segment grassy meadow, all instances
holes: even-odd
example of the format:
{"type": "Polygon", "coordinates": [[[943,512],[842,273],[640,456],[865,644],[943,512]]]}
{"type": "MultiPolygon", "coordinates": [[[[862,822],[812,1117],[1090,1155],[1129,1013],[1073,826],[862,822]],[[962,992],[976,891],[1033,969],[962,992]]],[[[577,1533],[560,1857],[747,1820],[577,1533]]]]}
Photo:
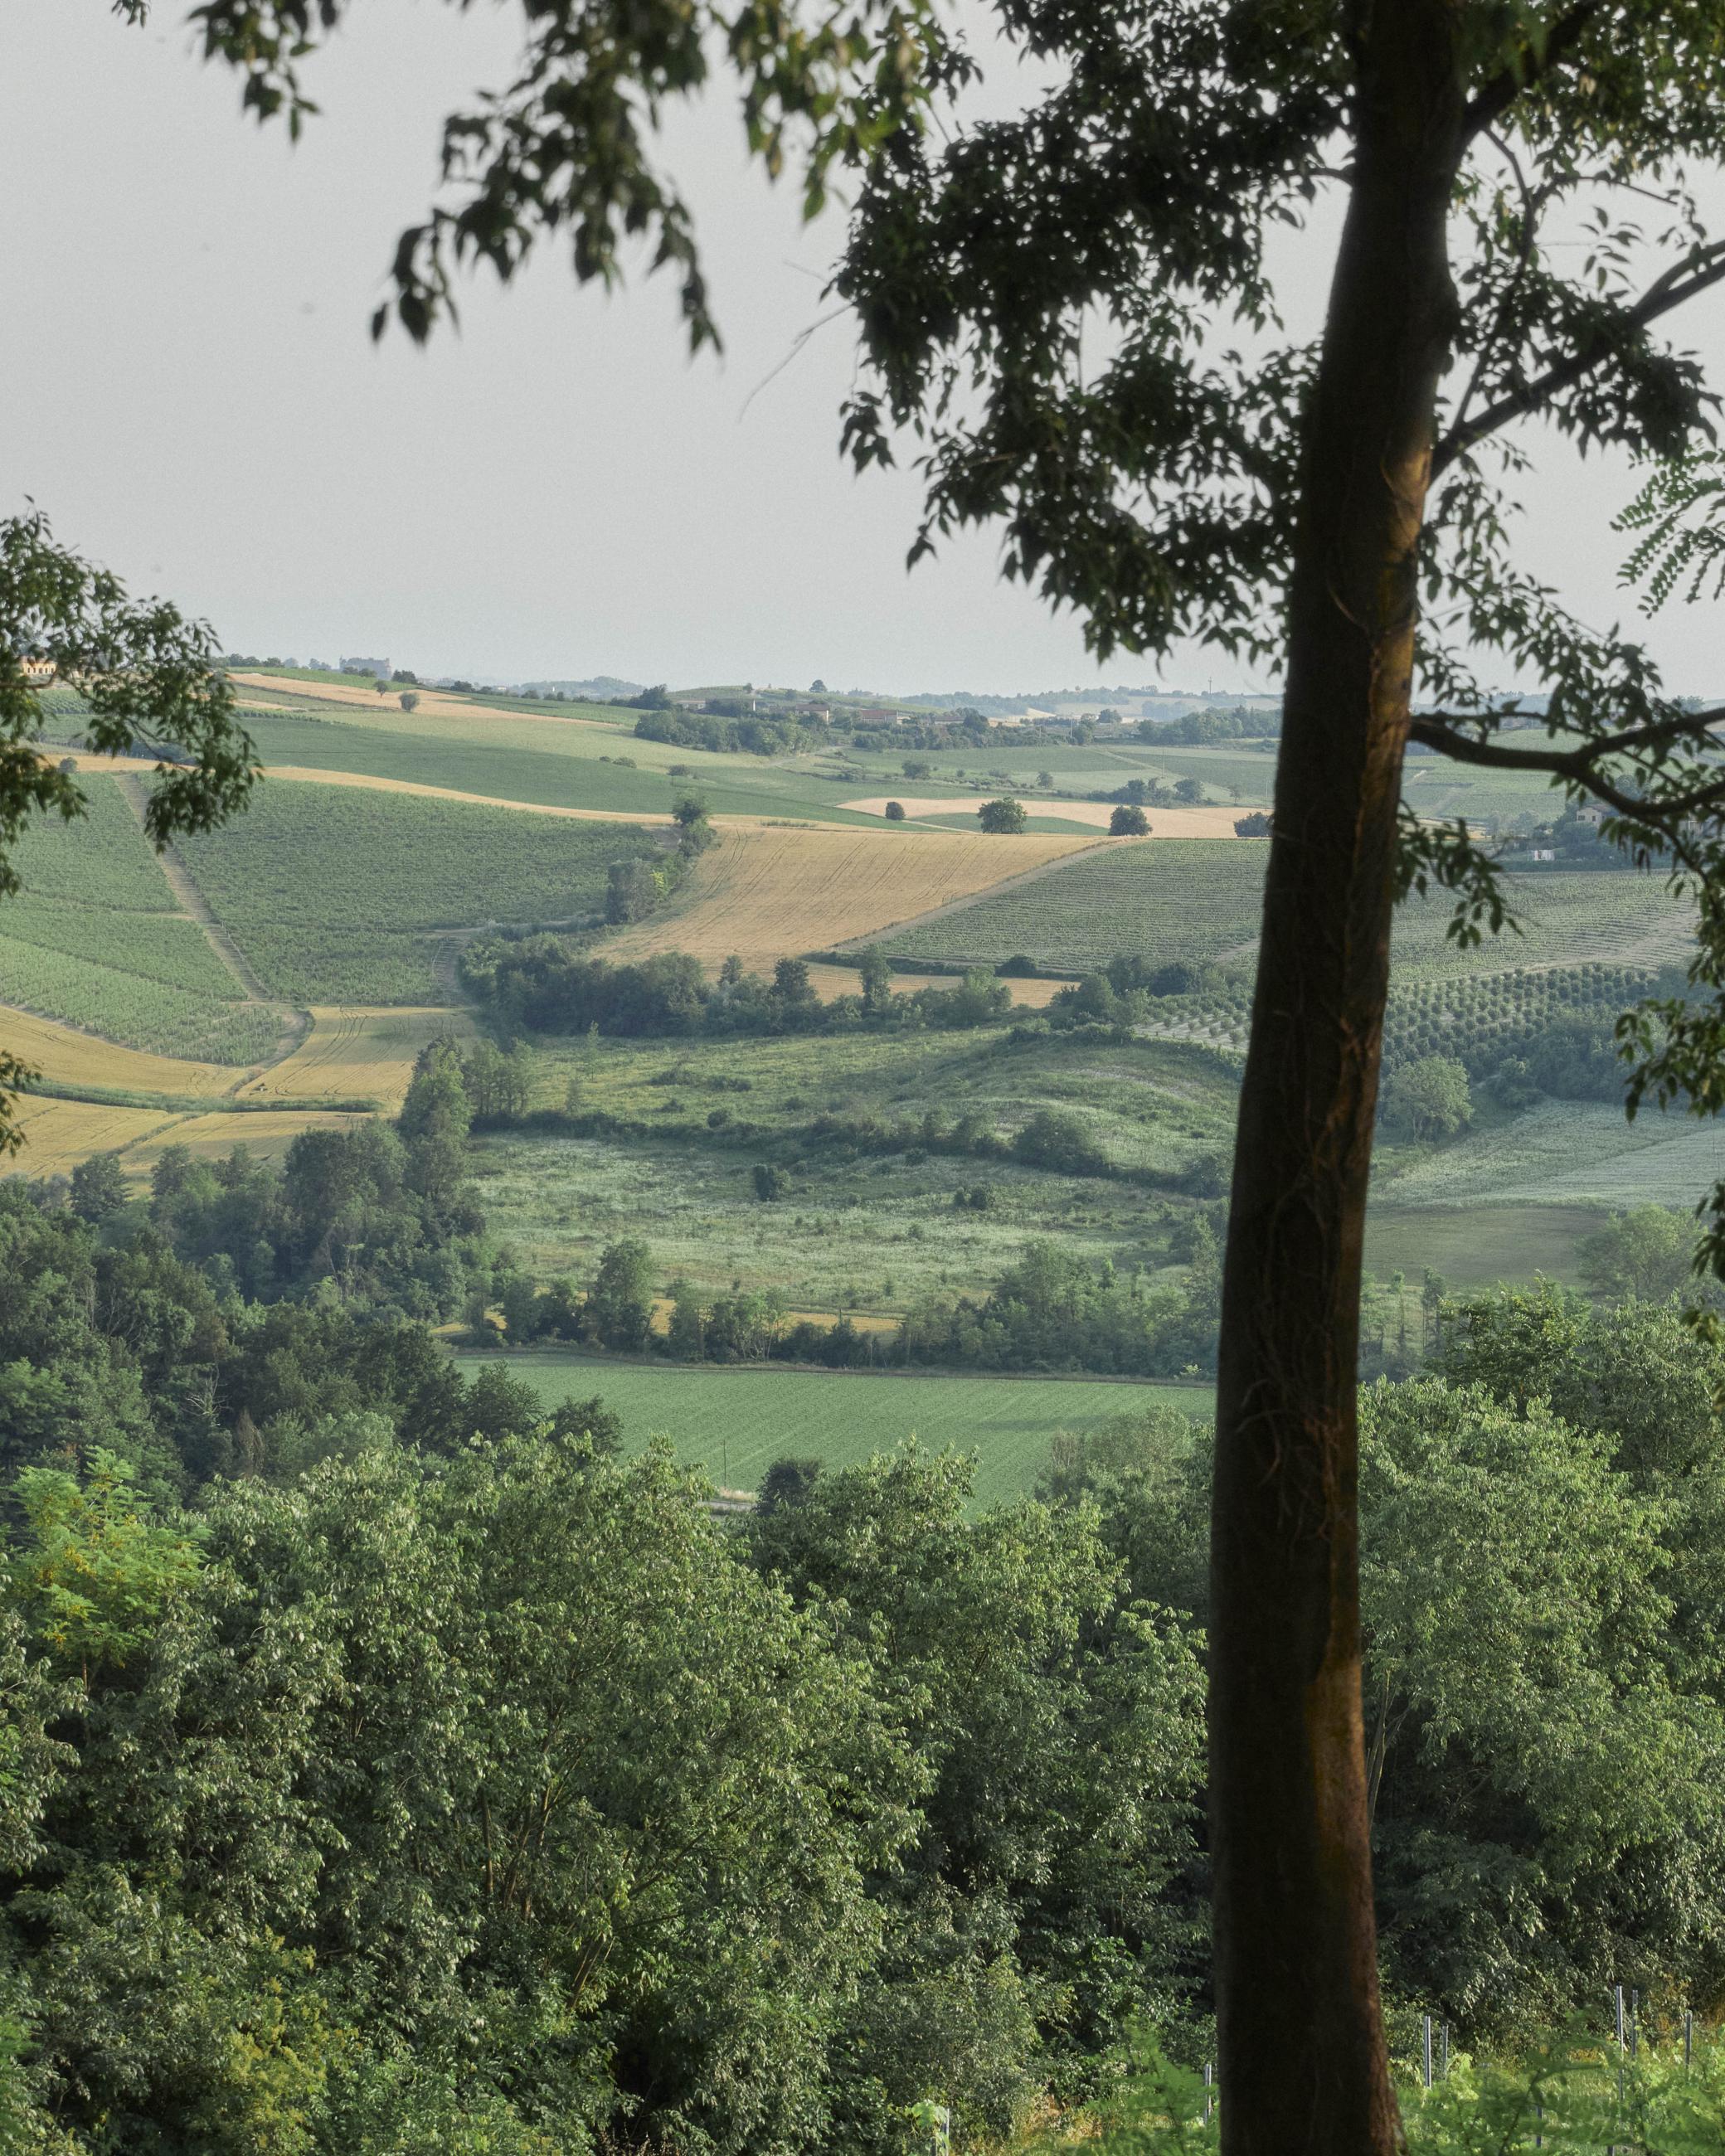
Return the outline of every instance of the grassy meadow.
{"type": "Polygon", "coordinates": [[[830,1468],[854,1465],[915,1436],[927,1450],[976,1452],[978,1501],[999,1502],[1029,1491],[1046,1462],[1054,1432],[1086,1433],[1153,1400],[1204,1419],[1214,1411],[1214,1392],[1209,1387],[1076,1379],[951,1377],[714,1367],[655,1367],[603,1358],[531,1353],[506,1357],[457,1355],[466,1374],[499,1361],[510,1376],[537,1387],[548,1404],[598,1393],[623,1418],[626,1449],[637,1452],[656,1435],[670,1439],[680,1458],[702,1468],[723,1488],[754,1490],[773,1461],[786,1455],[818,1459],[830,1468]]]}

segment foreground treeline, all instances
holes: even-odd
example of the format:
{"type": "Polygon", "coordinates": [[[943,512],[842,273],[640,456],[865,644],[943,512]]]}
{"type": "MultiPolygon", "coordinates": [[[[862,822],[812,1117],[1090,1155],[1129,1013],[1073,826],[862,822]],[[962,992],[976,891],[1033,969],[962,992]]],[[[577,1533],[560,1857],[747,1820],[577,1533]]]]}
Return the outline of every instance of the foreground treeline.
{"type": "MultiPolygon", "coordinates": [[[[14,2145],[69,2152],[454,2152],[901,2150],[924,2099],[950,2104],[965,2146],[1004,2134],[1040,2101],[1083,2098],[1140,2025],[1192,2064],[1209,2056],[1202,1767],[1206,1436],[1166,1409],[1054,1445],[1037,1497],[978,1512],[964,1462],[906,1452],[843,1474],[786,1467],[753,1519],[719,1522],[665,1453],[624,1462],[602,1404],[571,1402],[554,1417],[498,1373],[465,1385],[419,1327],[333,1301],[258,1306],[143,1231],[127,1239],[15,1188],[0,1197],[0,1445],[8,1490],[0,1595],[1,2088],[14,2145]]],[[[1715,1998],[1725,1977],[1725,1432],[1713,1404],[1725,1363],[1662,1305],[1597,1310],[1554,1291],[1447,1305],[1428,1374],[1364,1394],[1366,1699],[1386,1978],[1399,2031],[1430,2010],[1466,2046],[1508,2044],[1632,1985],[1649,2016],[1715,1998]]]]}

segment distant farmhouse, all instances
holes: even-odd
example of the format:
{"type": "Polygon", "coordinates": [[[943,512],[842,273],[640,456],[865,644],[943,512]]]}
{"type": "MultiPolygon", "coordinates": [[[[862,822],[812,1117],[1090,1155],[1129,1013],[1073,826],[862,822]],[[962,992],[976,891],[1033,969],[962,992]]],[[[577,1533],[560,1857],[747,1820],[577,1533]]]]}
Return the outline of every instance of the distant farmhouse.
{"type": "Polygon", "coordinates": [[[371,674],[381,679],[389,679],[392,670],[391,661],[387,658],[345,657],[341,660],[340,670],[344,674],[371,674]]]}
{"type": "Polygon", "coordinates": [[[30,686],[39,687],[49,684],[55,679],[57,670],[55,664],[52,660],[36,654],[23,654],[20,661],[23,680],[30,686]]]}

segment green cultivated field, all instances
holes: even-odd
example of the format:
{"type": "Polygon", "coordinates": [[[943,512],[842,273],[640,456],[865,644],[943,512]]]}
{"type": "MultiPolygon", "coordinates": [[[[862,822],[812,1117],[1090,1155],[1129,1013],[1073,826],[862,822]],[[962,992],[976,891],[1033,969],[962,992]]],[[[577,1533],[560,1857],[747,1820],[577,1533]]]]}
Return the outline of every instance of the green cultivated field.
{"type": "Polygon", "coordinates": [[[854,824],[878,820],[843,810],[838,804],[857,791],[874,791],[873,782],[840,782],[821,774],[828,759],[804,757],[771,759],[744,755],[717,755],[639,739],[613,713],[585,721],[562,716],[530,719],[518,712],[480,711],[459,719],[419,712],[406,715],[393,704],[381,710],[331,705],[321,711],[251,713],[246,720],[265,764],[349,771],[537,805],[589,808],[619,814],[668,814],[682,792],[697,790],[715,814],[807,818],[854,824]],[[689,766],[689,775],[671,776],[672,765],[689,766]]]}
{"type": "Polygon", "coordinates": [[[1083,970],[1122,952],[1143,952],[1162,963],[1249,957],[1257,932],[1260,886],[1268,855],[1267,841],[1191,840],[1115,849],[1080,856],[1029,883],[974,901],[919,928],[915,923],[882,941],[892,956],[995,963],[1019,952],[1055,970],[1083,970]]]}
{"type": "Polygon", "coordinates": [[[137,1048],[164,1055],[235,1065],[254,1061],[275,1047],[280,1030],[275,1018],[257,1005],[197,996],[151,978],[0,935],[0,1003],[11,1004],[137,1048]]]}
{"type": "Polygon", "coordinates": [[[24,895],[5,902],[0,912],[0,929],[8,942],[29,944],[217,1001],[231,1000],[239,993],[234,977],[217,955],[198,924],[179,914],[132,914],[24,895]]]}
{"type": "Polygon", "coordinates": [[[435,932],[496,921],[547,922],[595,917],[603,906],[607,864],[655,843],[639,827],[543,818],[465,804],[275,780],[261,787],[247,812],[220,831],[183,841],[180,850],[209,904],[272,992],[301,1001],[413,1004],[440,1000],[435,932]]]}
{"type": "Polygon", "coordinates": [[[85,777],[80,780],[87,798],[86,814],[68,824],[55,819],[31,824],[18,842],[13,856],[28,895],[137,913],[166,913],[176,911],[176,901],[158,860],[114,778],[85,777]]]}
{"type": "Polygon", "coordinates": [[[979,1455],[976,1496],[983,1502],[1009,1499],[1029,1490],[1046,1460],[1055,1430],[1086,1431],[1155,1400],[1204,1419],[1214,1410],[1210,1388],[1076,1379],[1000,1378],[642,1365],[600,1358],[531,1354],[512,1357],[457,1356],[465,1374],[501,1360],[511,1376],[536,1385],[551,1404],[567,1395],[599,1395],[624,1418],[627,1449],[639,1451],[655,1435],[670,1437],[681,1459],[701,1466],[723,1487],[752,1490],[773,1460],[787,1455],[816,1457],[831,1467],[853,1466],[914,1435],[930,1450],[975,1450],[979,1455]]]}
{"type": "Polygon", "coordinates": [[[28,829],[15,854],[26,886],[21,895],[0,905],[0,1000],[138,1048],[228,1064],[249,1063],[274,1047],[280,1030],[275,1018],[243,1002],[239,988],[197,924],[185,916],[116,782],[99,778],[85,781],[89,814],[69,824],[42,824],[28,829]]]}
{"type": "MultiPolygon", "coordinates": [[[[893,957],[994,964],[1020,952],[1053,970],[1084,970],[1122,952],[1142,953],[1159,963],[1225,963],[1250,968],[1257,935],[1266,842],[1224,839],[1173,842],[1083,855],[1026,885],[981,898],[919,926],[914,922],[882,941],[893,957]]],[[[1411,900],[1398,911],[1394,957],[1399,979],[1440,978],[1520,966],[1605,961],[1655,968],[1682,958],[1689,939],[1689,913],[1673,901],[1659,880],[1631,873],[1568,872],[1507,878],[1507,888],[1521,929],[1465,952],[1445,935],[1452,908],[1441,896],[1411,900]]]]}

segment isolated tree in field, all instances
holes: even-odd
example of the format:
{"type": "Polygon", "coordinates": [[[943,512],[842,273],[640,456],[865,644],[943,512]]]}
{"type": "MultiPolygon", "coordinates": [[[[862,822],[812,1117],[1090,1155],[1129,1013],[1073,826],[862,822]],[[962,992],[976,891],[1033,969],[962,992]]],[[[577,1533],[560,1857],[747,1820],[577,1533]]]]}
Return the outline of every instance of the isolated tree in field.
{"type": "Polygon", "coordinates": [[[649,1337],[653,1296],[651,1254],[648,1245],[639,1240],[627,1239],[605,1247],[593,1284],[585,1297],[584,1314],[587,1327],[601,1345],[614,1349],[636,1352],[647,1345],[649,1337]]]}
{"type": "MultiPolygon", "coordinates": [[[[1130,1],[1117,8],[1000,0],[982,23],[919,0],[861,0],[855,9],[531,0],[519,79],[445,125],[445,196],[397,248],[393,313],[418,338],[449,309],[456,266],[479,259],[509,278],[546,234],[567,231],[580,278],[614,280],[627,234],[675,271],[693,342],[717,338],[688,207],[656,162],[647,116],[725,68],[737,77],[749,144],[773,171],[797,167],[811,212],[840,175],[854,208],[834,292],[854,312],[861,351],[844,439],[856,464],[888,463],[910,436],[927,486],[916,557],[961,524],[1000,521],[1006,570],[1083,615],[1095,650],[1163,651],[1191,636],[1281,674],[1286,691],[1251,1040],[1242,1088],[1221,1322],[1210,1636],[1211,1845],[1224,2136],[1231,2156],[1389,2152],[1399,2139],[1377,1996],[1358,1619],[1356,1388],[1361,1255],[1395,896],[1409,887],[1452,889],[1466,935],[1502,922],[1497,874],[1464,827],[1424,825],[1403,809],[1400,768],[1409,739],[1471,765],[1538,772],[1609,811],[1604,833],[1700,898],[1699,995],[1629,1020],[1640,1094],[1725,1103],[1725,860],[1711,720],[1664,696],[1643,651],[1568,619],[1511,551],[1507,520],[1551,437],[1674,461],[1699,448],[1711,408],[1702,364],[1664,343],[1668,318],[1725,277],[1725,249],[1702,213],[1725,154],[1725,0],[1130,1]],[[1322,333],[1304,342],[1282,327],[1270,247],[1321,202],[1340,211],[1322,333]],[[1549,697],[1510,739],[1488,682],[1509,676],[1549,697]],[[985,68],[1013,80],[1017,108],[964,103],[985,68]]],[[[207,0],[193,12],[208,49],[243,69],[249,106],[300,121],[302,56],[347,13],[341,0],[207,0]]],[[[1707,504],[1679,494],[1649,535],[1655,571],[1707,504]]]]}
{"type": "Polygon", "coordinates": [[[994,834],[1010,834],[1021,833],[1026,825],[1027,813],[1022,803],[1009,797],[986,801],[979,805],[977,814],[980,829],[985,833],[994,834]]]}
{"type": "Polygon", "coordinates": [[[1149,834],[1151,827],[1143,809],[1134,804],[1121,804],[1114,808],[1110,819],[1109,829],[1111,835],[1143,836],[1149,834]]]}
{"type": "Polygon", "coordinates": [[[409,690],[401,694],[398,700],[401,709],[405,712],[410,713],[418,708],[419,698],[416,691],[409,690]]]}
{"type": "Polygon", "coordinates": [[[891,964],[878,947],[870,947],[862,953],[859,971],[860,996],[865,1011],[878,1018],[890,1012],[892,1002],[892,978],[891,964]]]}
{"type": "Polygon", "coordinates": [[[886,802],[883,811],[886,820],[901,823],[906,819],[906,813],[903,804],[894,798],[886,802]]]}
{"type": "Polygon", "coordinates": [[[1386,1121],[1416,1138],[1450,1135],[1466,1127],[1471,1118],[1472,1108],[1466,1067],[1456,1058],[1435,1055],[1418,1060],[1393,1072],[1384,1090],[1386,1121]]]}

